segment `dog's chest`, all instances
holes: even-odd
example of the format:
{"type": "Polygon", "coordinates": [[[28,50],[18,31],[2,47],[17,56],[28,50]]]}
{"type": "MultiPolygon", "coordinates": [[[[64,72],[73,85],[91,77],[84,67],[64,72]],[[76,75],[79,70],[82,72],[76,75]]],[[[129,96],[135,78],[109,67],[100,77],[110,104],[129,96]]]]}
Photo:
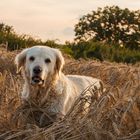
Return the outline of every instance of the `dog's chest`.
{"type": "Polygon", "coordinates": [[[57,94],[56,90],[52,89],[50,89],[46,91],[44,91],[44,88],[43,90],[33,91],[35,92],[29,95],[31,95],[29,99],[29,100],[31,104],[35,104],[39,107],[44,109],[48,112],[50,112],[57,113],[61,111],[63,98],[64,98],[63,95],[59,94],[57,94]]]}

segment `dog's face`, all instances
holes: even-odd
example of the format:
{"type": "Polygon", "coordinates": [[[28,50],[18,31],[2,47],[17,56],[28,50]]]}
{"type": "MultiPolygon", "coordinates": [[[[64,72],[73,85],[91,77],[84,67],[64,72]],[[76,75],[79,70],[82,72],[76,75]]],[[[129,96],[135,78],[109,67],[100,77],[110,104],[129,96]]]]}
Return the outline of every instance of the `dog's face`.
{"type": "Polygon", "coordinates": [[[42,46],[37,46],[23,50],[20,54],[17,55],[15,60],[17,67],[18,71],[23,68],[25,72],[25,75],[28,79],[30,83],[31,84],[35,86],[38,85],[44,85],[48,78],[49,78],[57,73],[58,74],[60,73],[64,63],[64,60],[62,55],[60,51],[59,50],[48,47],[42,46]]]}

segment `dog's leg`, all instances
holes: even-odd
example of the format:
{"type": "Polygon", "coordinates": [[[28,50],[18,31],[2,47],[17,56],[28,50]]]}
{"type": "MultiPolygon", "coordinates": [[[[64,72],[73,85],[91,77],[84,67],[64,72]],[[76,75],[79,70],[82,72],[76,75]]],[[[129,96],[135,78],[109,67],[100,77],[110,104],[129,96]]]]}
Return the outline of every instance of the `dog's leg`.
{"type": "Polygon", "coordinates": [[[23,87],[23,89],[21,93],[21,99],[23,100],[27,100],[29,97],[29,93],[30,91],[29,86],[26,82],[23,87]]]}

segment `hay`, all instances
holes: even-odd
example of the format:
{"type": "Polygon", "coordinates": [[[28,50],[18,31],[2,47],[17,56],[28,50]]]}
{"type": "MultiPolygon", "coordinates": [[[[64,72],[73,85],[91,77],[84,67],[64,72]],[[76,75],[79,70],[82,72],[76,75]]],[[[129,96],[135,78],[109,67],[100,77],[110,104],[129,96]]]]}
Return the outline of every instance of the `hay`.
{"type": "MultiPolygon", "coordinates": [[[[47,114],[46,110],[40,107],[36,104],[31,103],[30,109],[28,104],[21,104],[19,96],[21,89],[22,83],[22,79],[20,75],[16,75],[10,71],[4,71],[4,64],[0,76],[0,85],[1,83],[0,92],[0,139],[6,140],[10,140],[12,139],[17,140],[21,139],[28,140],[52,140],[56,139],[61,140],[81,140],[79,139],[88,140],[106,140],[110,139],[117,140],[133,140],[140,139],[140,71],[139,66],[133,66],[129,65],[105,62],[102,63],[94,61],[76,60],[68,59],[66,61],[66,65],[63,71],[68,74],[77,74],[93,76],[101,79],[104,81],[105,92],[96,90],[92,91],[89,86],[76,101],[71,109],[65,117],[61,120],[56,120],[53,124],[51,123],[47,126],[43,128],[39,128],[38,119],[41,115],[39,114],[34,115],[30,115],[34,108],[38,112],[45,113],[47,114]],[[98,94],[102,94],[99,98],[98,94]],[[37,119],[34,118],[36,115],[37,119]]],[[[15,67],[10,65],[9,67],[15,67]]]]}

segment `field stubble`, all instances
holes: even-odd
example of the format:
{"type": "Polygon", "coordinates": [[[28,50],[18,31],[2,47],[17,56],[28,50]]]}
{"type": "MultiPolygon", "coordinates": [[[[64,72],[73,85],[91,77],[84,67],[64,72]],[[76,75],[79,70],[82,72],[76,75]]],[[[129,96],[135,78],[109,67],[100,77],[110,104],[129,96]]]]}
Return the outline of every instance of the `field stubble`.
{"type": "Polygon", "coordinates": [[[82,59],[76,60],[66,57],[66,64],[63,70],[65,74],[76,74],[92,76],[103,80],[106,90],[103,94],[99,90],[92,91],[90,86],[86,89],[75,103],[72,108],[63,120],[59,120],[55,122],[50,126],[46,128],[40,128],[34,123],[31,124],[27,123],[23,126],[18,122],[17,124],[17,118],[22,118],[22,120],[26,120],[25,116],[28,117],[29,109],[33,109],[27,107],[24,116],[21,112],[21,102],[19,97],[21,89],[23,82],[21,75],[17,75],[15,66],[13,62],[15,56],[17,52],[1,52],[0,63],[0,140],[22,140],[20,139],[29,140],[52,140],[56,139],[61,140],[94,140],[107,140],[111,139],[116,140],[133,140],[140,139],[140,69],[139,64],[136,66],[106,62],[101,63],[93,60],[86,61],[82,59]],[[84,105],[88,103],[88,109],[83,109],[84,105]],[[97,97],[98,92],[100,92],[101,97],[97,97]]]}

